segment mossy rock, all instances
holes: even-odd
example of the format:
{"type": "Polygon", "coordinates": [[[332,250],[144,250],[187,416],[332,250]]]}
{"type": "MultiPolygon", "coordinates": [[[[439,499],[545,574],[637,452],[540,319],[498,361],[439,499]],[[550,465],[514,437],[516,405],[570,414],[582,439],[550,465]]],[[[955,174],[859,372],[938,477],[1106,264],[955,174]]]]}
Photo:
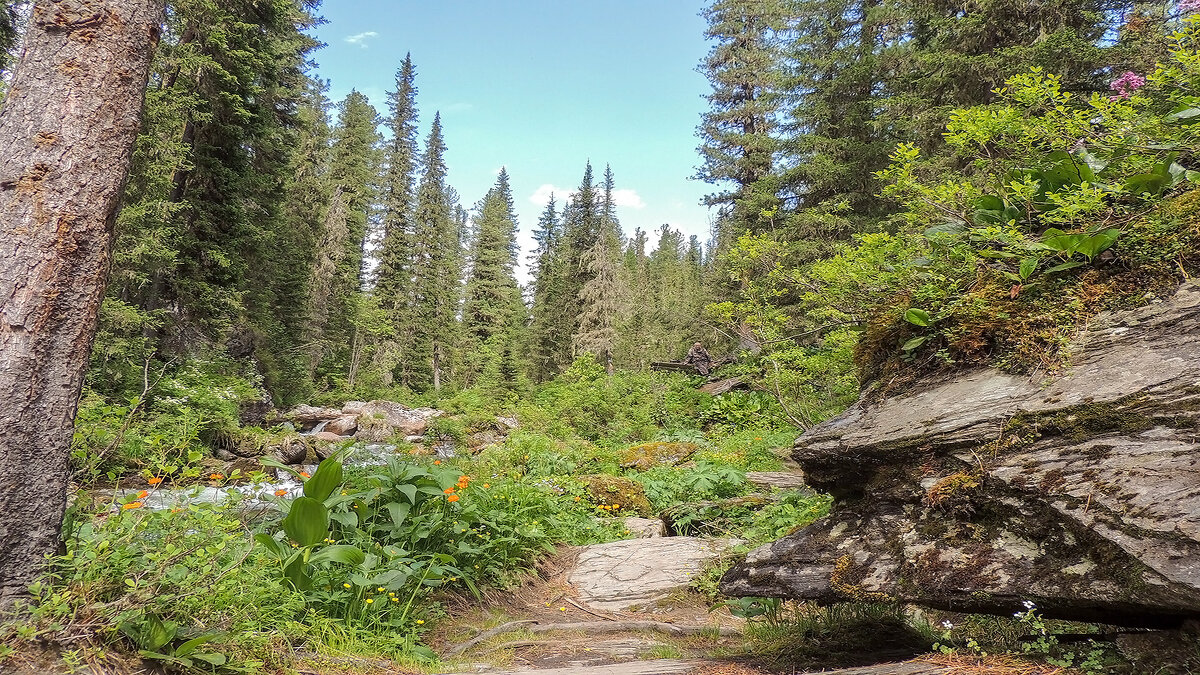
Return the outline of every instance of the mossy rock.
{"type": "Polygon", "coordinates": [[[357,421],[357,429],[354,438],[368,442],[382,443],[392,439],[394,432],[385,415],[364,413],[359,415],[357,421]]]}
{"type": "Polygon", "coordinates": [[[607,475],[584,476],[581,480],[584,484],[592,501],[598,505],[610,506],[617,505],[612,511],[613,515],[637,515],[643,517],[653,517],[653,510],[645,494],[643,486],[632,479],[607,475]]]}
{"type": "Polygon", "coordinates": [[[620,460],[622,468],[632,468],[642,472],[659,465],[675,466],[687,460],[698,450],[698,446],[692,443],[670,442],[649,442],[630,447],[621,453],[620,460]]]}

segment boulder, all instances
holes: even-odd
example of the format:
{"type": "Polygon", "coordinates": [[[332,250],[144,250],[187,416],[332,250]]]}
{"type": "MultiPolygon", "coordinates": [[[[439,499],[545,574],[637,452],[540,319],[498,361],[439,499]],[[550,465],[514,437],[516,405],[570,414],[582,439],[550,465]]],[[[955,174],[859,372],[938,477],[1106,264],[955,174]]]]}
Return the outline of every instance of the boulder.
{"type": "Polygon", "coordinates": [[[393,436],[404,436],[423,435],[428,425],[429,420],[442,415],[442,411],[426,408],[411,409],[399,403],[381,400],[377,400],[366,403],[352,402],[343,407],[343,413],[356,415],[359,430],[364,431],[362,439],[374,442],[382,442],[393,436]],[[387,435],[384,439],[379,437],[386,431],[387,435]]]}
{"type": "Polygon", "coordinates": [[[830,516],[775,543],[756,550],[723,577],[721,591],[730,595],[787,597],[821,601],[889,599],[956,611],[1012,613],[1031,600],[1048,617],[1137,626],[1162,626],[1200,617],[1200,452],[1195,444],[1200,438],[1200,284],[1187,283],[1168,299],[1139,309],[1101,314],[1075,340],[1063,375],[1048,380],[979,368],[881,400],[870,391],[844,415],[816,427],[797,440],[793,454],[811,486],[836,496],[830,516]]]}
{"type": "Polygon", "coordinates": [[[689,537],[661,537],[650,539],[632,539],[588,546],[580,552],[575,569],[568,574],[568,582],[579,591],[579,600],[594,608],[609,611],[621,611],[637,606],[648,606],[675,590],[685,588],[691,583],[693,577],[701,572],[705,563],[719,555],[730,542],[689,537]]]}
{"type": "Polygon", "coordinates": [[[663,521],[659,519],[655,519],[636,517],[628,517],[624,519],[624,524],[626,528],[634,537],[643,539],[663,537],[666,533],[666,527],[663,521]]]}
{"type": "Polygon", "coordinates": [[[344,415],[328,422],[324,428],[324,432],[330,432],[342,436],[348,436],[354,434],[358,427],[358,418],[353,415],[344,415]]]}
{"type": "Polygon", "coordinates": [[[335,433],[327,431],[323,431],[312,435],[311,437],[318,441],[321,441],[329,443],[336,443],[346,440],[348,438],[335,433]]]}

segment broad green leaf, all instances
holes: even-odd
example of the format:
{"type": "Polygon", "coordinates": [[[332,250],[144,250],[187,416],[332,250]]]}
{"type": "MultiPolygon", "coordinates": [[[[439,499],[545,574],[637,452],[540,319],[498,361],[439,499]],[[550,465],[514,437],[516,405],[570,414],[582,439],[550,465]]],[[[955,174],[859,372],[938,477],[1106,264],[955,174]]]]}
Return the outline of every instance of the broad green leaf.
{"type": "Polygon", "coordinates": [[[192,655],[192,658],[201,660],[206,662],[213,666],[223,666],[227,661],[227,657],[221,653],[197,653],[192,655]]]}
{"type": "Polygon", "coordinates": [[[385,507],[389,513],[394,526],[399,527],[402,525],[409,515],[411,508],[411,504],[402,504],[394,502],[389,502],[385,507]]]}
{"type": "Polygon", "coordinates": [[[331,457],[322,461],[315,472],[304,484],[304,496],[320,501],[324,501],[342,484],[344,476],[342,464],[339,460],[331,457]]]}
{"type": "Polygon", "coordinates": [[[1079,261],[1072,261],[1051,267],[1044,272],[1047,274],[1052,274],[1077,268],[1085,265],[1086,263],[1079,261]]]}
{"type": "Polygon", "coordinates": [[[924,310],[917,308],[910,308],[905,312],[904,317],[906,321],[915,325],[925,327],[929,326],[932,322],[930,315],[924,310]]]}
{"type": "Polygon", "coordinates": [[[411,504],[416,504],[417,488],[414,484],[401,484],[394,486],[397,490],[407,497],[411,504]]]}
{"type": "Polygon", "coordinates": [[[1029,278],[1037,268],[1038,262],[1037,258],[1026,258],[1020,262],[1019,272],[1021,280],[1025,280],[1029,278]]]}
{"type": "Polygon", "coordinates": [[[191,655],[198,646],[214,640],[220,635],[216,633],[209,633],[194,638],[183,643],[174,650],[174,655],[178,657],[187,656],[191,655]]]}
{"type": "Polygon", "coordinates": [[[1120,235],[1120,231],[1116,229],[1108,229],[1099,233],[1089,236],[1084,237],[1078,246],[1078,251],[1086,256],[1091,260],[1100,253],[1112,246],[1120,235]]]}
{"type": "Polygon", "coordinates": [[[284,576],[297,591],[309,591],[312,587],[312,579],[307,570],[307,566],[302,556],[295,556],[291,562],[284,569],[284,576]]]}
{"type": "Polygon", "coordinates": [[[285,532],[289,538],[301,546],[312,546],[318,544],[328,536],[329,528],[329,512],[320,500],[305,496],[294,500],[288,514],[281,523],[285,532]]]}
{"type": "Polygon", "coordinates": [[[288,553],[283,544],[271,536],[264,533],[259,533],[254,535],[254,540],[264,548],[272,555],[278,559],[282,559],[288,553]]]}
{"type": "Polygon", "coordinates": [[[902,346],[902,350],[907,352],[915,350],[929,340],[929,336],[920,336],[909,340],[902,346]]]}
{"type": "Polygon", "coordinates": [[[349,545],[333,545],[321,549],[312,555],[308,561],[312,564],[327,562],[336,562],[354,565],[361,565],[365,560],[365,553],[356,547],[349,545]]]}

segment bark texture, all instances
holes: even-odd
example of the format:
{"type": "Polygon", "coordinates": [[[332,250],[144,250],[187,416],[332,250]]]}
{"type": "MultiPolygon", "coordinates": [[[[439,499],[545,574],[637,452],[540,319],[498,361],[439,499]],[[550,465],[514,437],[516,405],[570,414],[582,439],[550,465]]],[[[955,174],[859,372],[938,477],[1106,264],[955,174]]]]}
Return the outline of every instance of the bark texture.
{"type": "Polygon", "coordinates": [[[105,284],[115,216],[140,122],[144,90],[162,24],[163,0],[37,0],[13,83],[0,111],[0,426],[5,432],[0,437],[0,607],[11,603],[40,572],[45,555],[56,550],[67,495],[69,450],[74,419],[105,284]]]}

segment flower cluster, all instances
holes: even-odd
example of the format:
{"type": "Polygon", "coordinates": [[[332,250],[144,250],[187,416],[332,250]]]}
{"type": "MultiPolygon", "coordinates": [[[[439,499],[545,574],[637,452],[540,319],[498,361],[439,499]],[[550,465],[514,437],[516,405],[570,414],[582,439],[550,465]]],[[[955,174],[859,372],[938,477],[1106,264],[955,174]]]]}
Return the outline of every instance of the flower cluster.
{"type": "Polygon", "coordinates": [[[615,503],[610,505],[606,505],[602,504],[597,507],[599,509],[609,511],[617,511],[621,508],[619,503],[615,503]]]}
{"type": "Polygon", "coordinates": [[[462,474],[459,478],[455,486],[448,488],[443,491],[447,496],[447,502],[454,502],[459,501],[460,495],[456,494],[456,490],[464,490],[469,487],[470,480],[468,476],[462,474]]]}
{"type": "Polygon", "coordinates": [[[1111,98],[1114,100],[1130,98],[1133,92],[1142,87],[1147,83],[1145,78],[1131,71],[1127,71],[1111,83],[1110,88],[1117,94],[1111,98]]]}
{"type": "Polygon", "coordinates": [[[1200,0],[1180,0],[1178,5],[1181,12],[1186,13],[1200,13],[1200,0]]]}

